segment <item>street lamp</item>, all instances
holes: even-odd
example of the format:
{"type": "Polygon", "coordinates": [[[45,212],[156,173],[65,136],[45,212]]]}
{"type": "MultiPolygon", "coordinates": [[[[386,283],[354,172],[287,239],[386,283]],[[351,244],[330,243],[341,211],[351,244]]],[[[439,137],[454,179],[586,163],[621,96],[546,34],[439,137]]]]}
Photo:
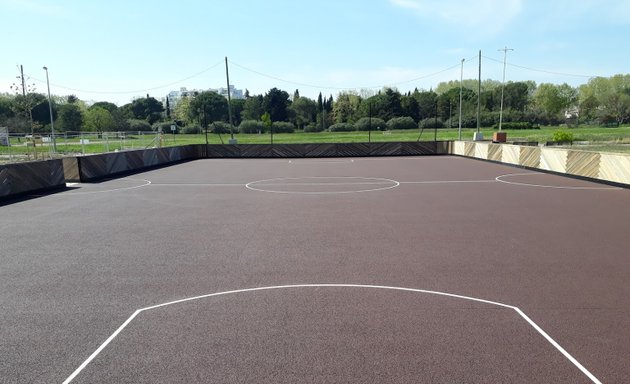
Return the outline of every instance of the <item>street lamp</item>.
{"type": "Polygon", "coordinates": [[[56,145],[54,129],[54,123],[51,98],[49,80],[48,69],[45,65],[43,68],[44,69],[46,73],[47,87],[48,92],[49,110],[50,114],[51,132],[51,138],[53,146],[53,152],[56,153],[56,145]]]}
{"type": "Polygon", "coordinates": [[[458,136],[458,140],[462,141],[461,140],[462,122],[462,110],[463,88],[463,67],[465,60],[466,59],[462,59],[461,61],[460,80],[460,84],[459,105],[459,115],[458,136]]]}

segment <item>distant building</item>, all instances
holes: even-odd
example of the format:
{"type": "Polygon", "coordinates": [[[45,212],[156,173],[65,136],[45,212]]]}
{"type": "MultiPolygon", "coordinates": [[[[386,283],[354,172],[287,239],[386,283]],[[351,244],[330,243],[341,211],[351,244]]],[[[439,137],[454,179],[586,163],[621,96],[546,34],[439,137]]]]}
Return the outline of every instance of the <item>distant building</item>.
{"type": "MultiPolygon", "coordinates": [[[[174,108],[179,102],[182,98],[187,97],[195,97],[200,93],[206,91],[211,91],[219,94],[227,98],[228,94],[227,88],[221,87],[220,88],[203,90],[199,89],[192,89],[190,90],[185,87],[181,87],[179,91],[170,91],[167,95],[163,102],[165,102],[168,98],[170,108],[174,108]]],[[[232,85],[230,85],[230,97],[233,99],[244,99],[244,93],[242,89],[237,89],[232,85]]]]}
{"type": "MultiPolygon", "coordinates": [[[[245,99],[243,90],[237,89],[236,89],[234,85],[230,85],[230,98],[235,99],[245,99]]],[[[228,90],[225,88],[221,87],[221,88],[214,89],[210,89],[210,91],[213,91],[227,98],[228,94],[228,90]]]]}

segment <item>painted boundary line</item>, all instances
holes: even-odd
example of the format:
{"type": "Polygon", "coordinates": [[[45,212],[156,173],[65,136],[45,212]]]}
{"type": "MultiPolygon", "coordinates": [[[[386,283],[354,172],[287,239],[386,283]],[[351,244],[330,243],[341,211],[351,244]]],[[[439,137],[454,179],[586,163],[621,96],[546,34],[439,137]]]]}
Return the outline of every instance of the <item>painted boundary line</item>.
{"type": "Polygon", "coordinates": [[[320,176],[316,177],[305,177],[283,178],[278,178],[259,180],[250,182],[244,185],[249,190],[261,192],[283,194],[308,194],[312,195],[325,194],[341,194],[358,193],[380,191],[396,188],[401,184],[397,181],[383,178],[369,177],[343,176],[320,176]],[[287,191],[259,188],[256,186],[288,186],[286,185],[297,186],[333,185],[337,186],[344,185],[385,185],[380,187],[367,189],[361,189],[349,191],[287,191]],[[337,180],[358,180],[353,182],[349,181],[340,183],[329,183],[315,182],[322,179],[337,180]],[[300,180],[314,180],[310,182],[297,182],[300,180]]]}
{"type": "Polygon", "coordinates": [[[168,306],[192,301],[207,298],[232,294],[271,290],[282,289],[309,288],[356,288],[377,289],[401,291],[429,294],[489,304],[514,310],[555,348],[561,353],[575,366],[594,383],[599,384],[603,384],[599,380],[540,327],[523,312],[518,307],[506,304],[483,299],[437,291],[400,287],[374,285],[352,284],[296,284],[292,285],[286,285],[262,287],[233,290],[197,296],[168,302],[138,309],[87,358],[62,384],[68,384],[93,360],[97,357],[108,344],[112,341],[142,312],[168,306]]]}
{"type": "Polygon", "coordinates": [[[543,188],[557,189],[574,190],[623,190],[623,188],[617,187],[581,187],[559,186],[544,185],[538,184],[516,182],[508,181],[502,179],[517,176],[540,175],[545,175],[545,173],[535,172],[530,172],[526,173],[516,173],[501,175],[496,177],[495,180],[502,183],[514,185],[523,186],[543,188]]]}

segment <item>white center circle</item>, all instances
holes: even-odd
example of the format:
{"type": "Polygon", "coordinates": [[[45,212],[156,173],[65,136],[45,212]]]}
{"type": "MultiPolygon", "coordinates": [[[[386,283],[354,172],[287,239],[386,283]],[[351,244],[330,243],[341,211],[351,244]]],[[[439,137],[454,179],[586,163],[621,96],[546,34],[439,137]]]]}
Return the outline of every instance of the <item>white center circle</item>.
{"type": "Polygon", "coordinates": [[[294,194],[340,194],[355,193],[379,191],[391,189],[400,186],[399,182],[394,180],[382,178],[360,177],[300,177],[298,178],[278,178],[255,181],[246,184],[246,188],[256,191],[273,193],[294,194]]]}

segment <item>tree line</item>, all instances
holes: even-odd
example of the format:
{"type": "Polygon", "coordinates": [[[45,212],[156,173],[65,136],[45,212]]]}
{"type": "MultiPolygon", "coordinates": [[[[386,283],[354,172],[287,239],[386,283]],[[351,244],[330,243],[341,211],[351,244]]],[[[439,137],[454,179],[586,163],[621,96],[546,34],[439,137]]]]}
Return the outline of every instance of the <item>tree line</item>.
{"type": "MultiPolygon", "coordinates": [[[[52,105],[56,131],[65,132],[91,131],[95,132],[164,130],[175,124],[179,133],[198,133],[208,128],[217,133],[234,132],[252,133],[268,131],[272,126],[275,132],[291,132],[298,130],[307,132],[379,129],[404,129],[458,127],[461,116],[462,127],[477,127],[477,105],[480,104],[479,122],[482,127],[494,126],[498,122],[503,94],[503,122],[516,126],[593,124],[615,126],[630,123],[630,75],[616,75],[608,78],[597,77],[578,87],[573,87],[567,84],[536,83],[531,81],[501,83],[493,80],[482,81],[478,96],[479,83],[475,80],[442,82],[434,89],[409,91],[404,94],[393,88],[385,88],[377,92],[366,90],[341,92],[334,97],[320,94],[316,100],[303,96],[296,90],[291,94],[275,87],[260,95],[252,95],[246,90],[244,99],[233,99],[229,106],[226,97],[209,91],[182,98],[173,107],[167,98],[165,104],[148,94],[120,107],[113,103],[104,101],[88,105],[75,96],[55,97],[52,105]],[[270,126],[262,121],[264,115],[269,117],[270,126]]],[[[0,126],[8,126],[12,132],[50,132],[50,119],[47,98],[41,93],[0,94],[0,126]]]]}

